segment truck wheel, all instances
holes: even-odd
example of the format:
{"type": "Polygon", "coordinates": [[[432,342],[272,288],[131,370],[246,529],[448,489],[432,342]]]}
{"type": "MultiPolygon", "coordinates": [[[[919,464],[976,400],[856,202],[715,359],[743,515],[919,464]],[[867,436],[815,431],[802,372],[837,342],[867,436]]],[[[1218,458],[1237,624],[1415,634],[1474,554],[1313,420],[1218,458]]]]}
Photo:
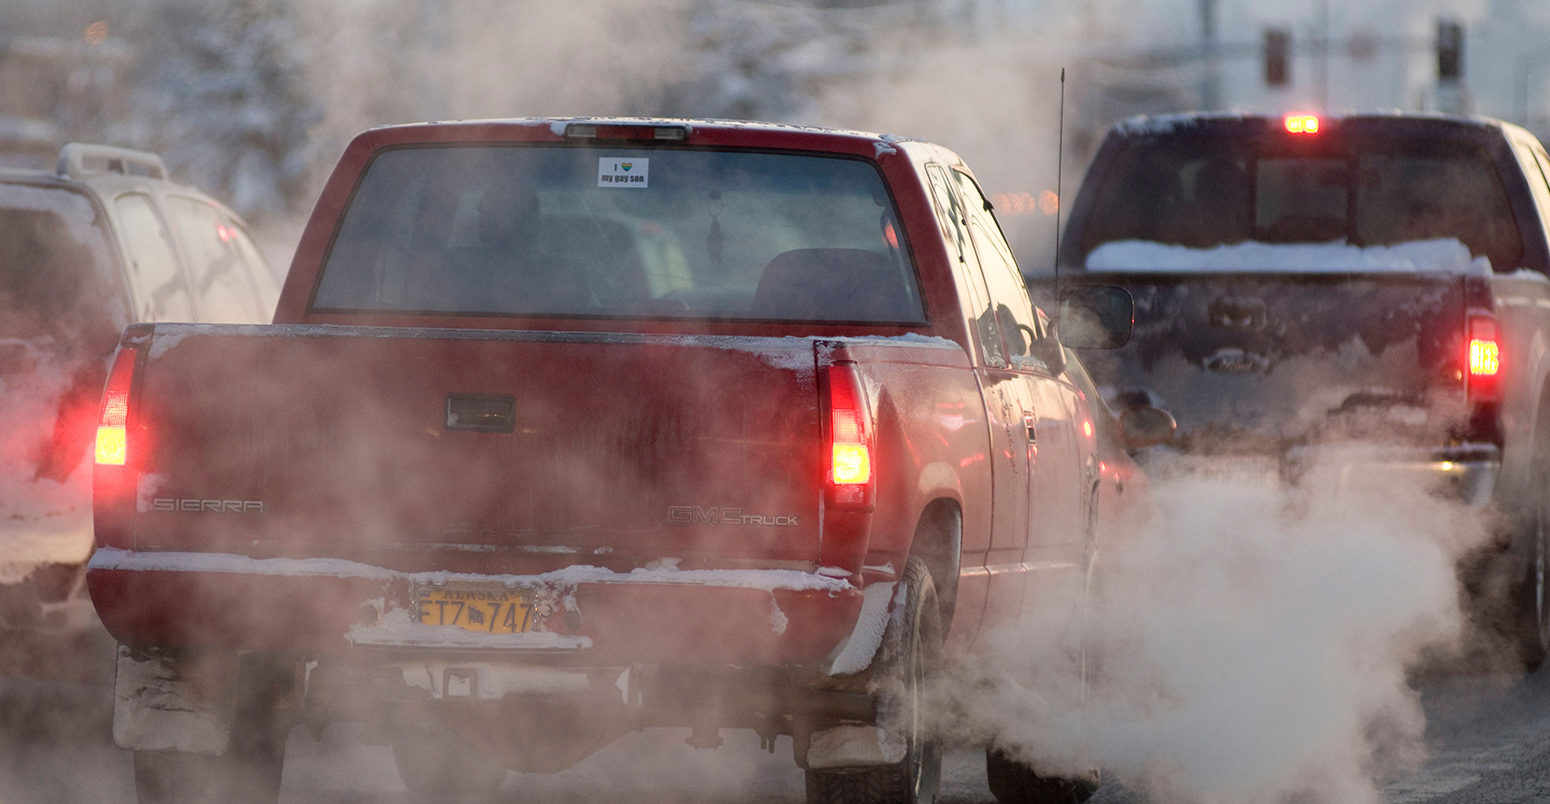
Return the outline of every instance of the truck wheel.
{"type": "Polygon", "coordinates": [[[1080,804],[1093,796],[1099,786],[1096,777],[1083,779],[1050,777],[1041,776],[1028,766],[995,748],[986,748],[986,764],[988,787],[999,804],[1080,804]]]}
{"type": "Polygon", "coordinates": [[[1525,669],[1531,672],[1541,667],[1550,651],[1550,576],[1550,557],[1547,553],[1550,527],[1550,513],[1545,510],[1550,503],[1545,500],[1546,472],[1542,470],[1535,472],[1540,481],[1534,486],[1541,491],[1535,494],[1528,572],[1518,593],[1519,625],[1519,655],[1525,669]]]}
{"type": "Polygon", "coordinates": [[[234,730],[227,752],[219,756],[167,751],[134,751],[134,773],[138,804],[206,804],[219,801],[223,804],[276,804],[279,798],[283,769],[286,729],[281,728],[274,718],[266,718],[263,722],[239,721],[234,730]]]}
{"type": "Polygon", "coordinates": [[[939,785],[942,757],[940,743],[928,734],[924,702],[928,682],[935,677],[942,661],[943,637],[940,606],[929,571],[922,559],[910,557],[902,580],[904,599],[887,626],[874,677],[879,725],[906,738],[905,756],[894,764],[848,769],[807,770],[806,791],[808,804],[928,804],[935,801],[939,785]]]}
{"type": "Polygon", "coordinates": [[[505,767],[455,731],[428,727],[412,727],[399,732],[392,741],[392,750],[398,775],[408,789],[418,795],[438,799],[476,799],[492,797],[508,774],[505,767]]]}

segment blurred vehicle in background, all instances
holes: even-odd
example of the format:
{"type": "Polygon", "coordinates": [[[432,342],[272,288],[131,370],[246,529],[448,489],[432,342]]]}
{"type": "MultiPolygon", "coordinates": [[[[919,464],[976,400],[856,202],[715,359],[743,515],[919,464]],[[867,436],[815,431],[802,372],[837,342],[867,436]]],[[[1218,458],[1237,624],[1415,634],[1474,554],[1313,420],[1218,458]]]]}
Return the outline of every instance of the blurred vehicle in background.
{"type": "Polygon", "coordinates": [[[75,143],[61,148],[56,171],[0,169],[0,416],[0,627],[5,632],[78,629],[93,616],[82,585],[83,565],[92,548],[89,453],[107,364],[123,328],[133,321],[268,322],[278,291],[277,282],[243,222],[232,210],[197,189],[169,181],[163,161],[156,155],[113,147],[75,143]]]}
{"type": "Polygon", "coordinates": [[[1486,118],[1394,113],[1337,117],[1182,114],[1131,119],[1113,128],[1093,161],[1075,200],[1058,255],[1060,282],[1128,287],[1136,301],[1134,339],[1121,350],[1083,353],[1083,359],[1111,400],[1164,404],[1178,419],[1178,466],[1251,468],[1272,480],[1296,480],[1312,469],[1336,471],[1345,489],[1376,478],[1397,478],[1476,506],[1495,524],[1496,542],[1461,569],[1481,619],[1519,643],[1530,667],[1541,662],[1550,643],[1550,594],[1546,594],[1546,499],[1550,492],[1550,184],[1550,156],[1523,128],[1486,118]]]}

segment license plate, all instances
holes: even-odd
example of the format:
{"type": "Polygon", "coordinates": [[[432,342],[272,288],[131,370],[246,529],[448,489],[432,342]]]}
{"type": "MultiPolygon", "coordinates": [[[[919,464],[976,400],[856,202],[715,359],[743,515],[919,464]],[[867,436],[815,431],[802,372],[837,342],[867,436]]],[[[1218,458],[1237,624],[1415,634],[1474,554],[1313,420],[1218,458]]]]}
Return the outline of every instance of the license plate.
{"type": "Polygon", "coordinates": [[[452,626],[471,631],[500,634],[524,633],[537,626],[531,602],[531,595],[527,590],[500,587],[462,586],[445,585],[420,587],[415,590],[415,602],[419,620],[423,624],[439,626],[452,626]]]}

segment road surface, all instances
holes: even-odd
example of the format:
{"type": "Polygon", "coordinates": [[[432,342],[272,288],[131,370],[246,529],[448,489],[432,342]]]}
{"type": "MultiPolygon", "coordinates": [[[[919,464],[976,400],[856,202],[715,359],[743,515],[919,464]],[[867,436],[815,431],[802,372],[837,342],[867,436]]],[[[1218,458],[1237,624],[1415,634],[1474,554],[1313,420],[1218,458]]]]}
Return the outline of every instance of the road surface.
{"type": "MultiPolygon", "coordinates": [[[[1396,804],[1502,804],[1550,801],[1550,672],[1549,668],[1526,678],[1447,674],[1419,683],[1427,714],[1428,759],[1419,771],[1383,782],[1385,799],[1396,804]]],[[[111,646],[104,636],[71,653],[65,660],[0,677],[0,803],[19,804],[134,801],[131,758],[111,744],[111,646]]],[[[802,775],[791,762],[789,740],[781,737],[773,754],[759,751],[758,737],[743,731],[724,731],[726,744],[719,750],[695,749],[683,743],[688,731],[656,730],[629,735],[566,772],[551,775],[509,774],[496,801],[554,804],[625,800],[647,804],[798,804],[803,801],[802,775]]],[[[397,779],[389,749],[362,743],[358,729],[333,725],[316,738],[300,727],[289,738],[281,804],[419,804],[397,779]]],[[[992,804],[979,752],[954,749],[947,756],[942,804],[992,804]]],[[[1094,797],[1094,804],[1146,804],[1144,795],[1110,782],[1094,797]]]]}

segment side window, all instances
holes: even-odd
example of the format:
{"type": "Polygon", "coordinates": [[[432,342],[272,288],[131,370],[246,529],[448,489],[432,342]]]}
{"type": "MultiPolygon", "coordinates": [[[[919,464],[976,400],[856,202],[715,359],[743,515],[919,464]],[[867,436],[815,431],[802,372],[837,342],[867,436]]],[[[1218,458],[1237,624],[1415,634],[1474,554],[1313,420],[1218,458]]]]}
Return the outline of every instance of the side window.
{"type": "Polygon", "coordinates": [[[946,243],[954,250],[960,266],[959,277],[960,292],[964,294],[964,308],[969,311],[980,311],[969,319],[969,325],[980,345],[984,365],[1001,368],[1008,364],[1003,347],[999,322],[992,307],[985,301],[986,291],[978,262],[970,245],[962,203],[949,178],[946,169],[939,165],[928,165],[927,170],[932,190],[936,215],[946,243]]]}
{"type": "Polygon", "coordinates": [[[233,323],[259,323],[265,320],[246,266],[233,240],[235,235],[217,208],[202,200],[170,195],[167,199],[168,211],[187,260],[187,279],[202,321],[233,323]]]}
{"type": "Polygon", "coordinates": [[[1006,351],[1014,363],[1031,356],[1034,342],[1044,337],[1022,278],[1018,270],[1010,248],[1006,242],[992,213],[989,204],[975,182],[965,173],[954,170],[952,174],[958,185],[966,206],[972,239],[983,270],[990,298],[1005,345],[1006,351]]]}
{"type": "Polygon", "coordinates": [[[1524,166],[1526,179],[1530,187],[1538,209],[1541,225],[1550,235],[1550,159],[1542,149],[1536,145],[1527,148],[1528,153],[1526,157],[1520,155],[1520,160],[1527,162],[1524,166]]]}
{"type": "Polygon", "coordinates": [[[155,321],[190,321],[195,319],[189,295],[180,272],[176,254],[170,234],[149,198],[142,194],[126,194],[115,199],[114,204],[128,248],[130,280],[136,300],[135,317],[140,320],[155,321]]]}
{"type": "Polygon", "coordinates": [[[957,196],[951,189],[943,167],[931,164],[927,169],[935,202],[936,215],[945,241],[956,249],[956,256],[960,262],[964,260],[965,254],[967,235],[963,227],[966,219],[957,196]]]}
{"type": "Polygon", "coordinates": [[[271,320],[280,290],[278,280],[270,264],[245,228],[238,222],[228,219],[227,224],[232,240],[246,268],[247,275],[253,286],[261,315],[260,322],[267,323],[271,320]]]}

